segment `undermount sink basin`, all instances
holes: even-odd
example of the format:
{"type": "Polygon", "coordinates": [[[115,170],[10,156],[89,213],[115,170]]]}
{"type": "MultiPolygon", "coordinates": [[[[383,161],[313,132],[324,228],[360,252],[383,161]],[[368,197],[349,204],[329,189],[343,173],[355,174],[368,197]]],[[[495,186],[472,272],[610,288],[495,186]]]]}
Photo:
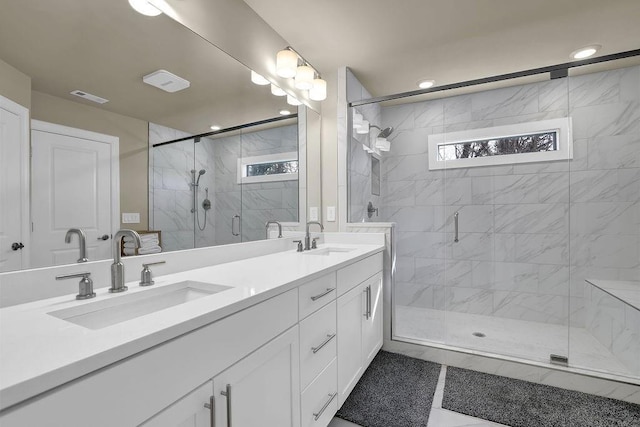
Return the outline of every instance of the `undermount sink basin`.
{"type": "Polygon", "coordinates": [[[328,256],[332,254],[339,253],[344,253],[349,252],[354,250],[355,248],[330,247],[329,247],[323,247],[325,248],[313,249],[304,252],[305,254],[312,255],[328,256]]]}
{"type": "Polygon", "coordinates": [[[94,330],[99,329],[182,304],[232,288],[231,287],[188,280],[173,284],[126,295],[86,304],[76,307],[50,312],[48,314],[57,318],[94,330]]]}

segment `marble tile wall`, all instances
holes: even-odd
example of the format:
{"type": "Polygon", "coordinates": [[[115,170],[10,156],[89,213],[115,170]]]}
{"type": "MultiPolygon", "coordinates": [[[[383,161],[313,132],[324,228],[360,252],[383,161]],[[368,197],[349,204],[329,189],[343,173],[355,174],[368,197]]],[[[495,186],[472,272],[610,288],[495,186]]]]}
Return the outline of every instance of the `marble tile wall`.
{"type": "Polygon", "coordinates": [[[640,280],[640,66],[423,102],[383,107],[381,113],[382,127],[392,126],[396,129],[391,138],[391,150],[382,160],[382,221],[396,222],[398,233],[396,295],[396,304],[441,309],[563,325],[586,326],[583,284],[585,277],[630,280],[640,280]],[[563,117],[568,115],[573,119],[574,153],[571,161],[520,164],[430,171],[428,167],[427,136],[431,134],[563,117]],[[460,241],[454,244],[452,215],[458,210],[460,217],[460,241]]]}
{"type": "MultiPolygon", "coordinates": [[[[349,202],[348,223],[381,221],[380,213],[369,218],[367,212],[367,205],[371,201],[375,208],[380,206],[380,195],[373,195],[371,189],[372,185],[371,181],[372,177],[371,160],[372,155],[363,150],[363,144],[371,147],[379,130],[371,127],[369,134],[358,134],[352,130],[349,143],[348,164],[348,190],[349,202]]],[[[351,71],[347,69],[347,100],[350,102],[372,97],[369,93],[356,78],[351,71]]],[[[379,104],[370,104],[357,107],[358,113],[362,114],[364,119],[381,128],[381,108],[379,104]]]]}
{"type": "Polygon", "coordinates": [[[298,220],[299,185],[297,180],[246,184],[237,184],[237,158],[298,151],[297,125],[288,125],[255,132],[249,132],[215,139],[216,150],[215,203],[215,244],[223,244],[264,239],[265,235],[264,223],[271,219],[283,222],[294,222],[298,220]],[[241,215],[241,236],[233,236],[231,228],[232,216],[241,215]]]}

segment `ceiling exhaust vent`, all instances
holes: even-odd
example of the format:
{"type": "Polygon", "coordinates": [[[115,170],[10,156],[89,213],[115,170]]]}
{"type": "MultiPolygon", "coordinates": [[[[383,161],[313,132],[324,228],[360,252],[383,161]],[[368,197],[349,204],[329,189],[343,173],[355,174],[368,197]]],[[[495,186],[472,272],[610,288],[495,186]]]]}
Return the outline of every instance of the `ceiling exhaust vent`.
{"type": "Polygon", "coordinates": [[[82,98],[96,103],[103,104],[109,102],[109,100],[105,99],[89,93],[79,90],[75,90],[69,93],[71,94],[82,98]]]}
{"type": "Polygon", "coordinates": [[[143,81],[148,84],[171,93],[179,91],[190,87],[190,82],[180,77],[165,70],[159,70],[143,77],[143,81]]]}

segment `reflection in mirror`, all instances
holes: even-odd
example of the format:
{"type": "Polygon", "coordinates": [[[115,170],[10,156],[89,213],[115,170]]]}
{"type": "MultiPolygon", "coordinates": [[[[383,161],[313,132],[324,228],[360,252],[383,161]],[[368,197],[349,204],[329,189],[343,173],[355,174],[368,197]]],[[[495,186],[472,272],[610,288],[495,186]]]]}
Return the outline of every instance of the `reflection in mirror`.
{"type": "MultiPolygon", "coordinates": [[[[283,214],[276,219],[286,222],[304,221],[306,213],[306,190],[320,186],[319,178],[309,183],[304,175],[295,186],[292,180],[282,180],[279,197],[273,183],[241,184],[241,190],[216,185],[214,181],[224,168],[237,169],[237,156],[217,156],[215,140],[228,138],[237,140],[237,150],[248,150],[255,142],[257,130],[248,129],[234,134],[215,135],[199,143],[191,142],[183,155],[183,177],[162,174],[162,185],[186,187],[188,191],[153,205],[148,191],[157,189],[157,175],[147,165],[155,157],[150,144],[201,134],[214,125],[227,128],[277,117],[279,111],[287,107],[286,97],[272,96],[269,87],[252,84],[249,70],[235,59],[165,15],[149,18],[136,13],[126,1],[95,0],[90,2],[60,1],[53,6],[38,0],[4,0],[0,17],[0,101],[14,102],[25,108],[24,144],[20,141],[14,149],[28,152],[32,147],[34,160],[25,155],[20,166],[25,175],[22,196],[28,202],[13,224],[0,231],[15,230],[14,234],[0,240],[23,243],[21,250],[0,252],[0,271],[73,263],[79,258],[79,245],[75,238],[69,245],[63,241],[69,228],[82,228],[86,235],[86,246],[90,262],[110,257],[113,234],[121,227],[143,232],[160,228],[163,246],[178,248],[181,237],[172,237],[167,224],[191,225],[191,247],[245,240],[264,237],[264,224],[257,226],[250,219],[262,221],[266,215],[283,214]],[[181,91],[170,93],[144,83],[143,77],[163,68],[189,81],[191,86],[181,91]],[[91,143],[105,160],[97,163],[112,165],[105,173],[106,183],[91,187],[92,170],[81,145],[91,143]],[[158,222],[153,210],[166,211],[170,204],[184,206],[188,215],[158,222]],[[197,217],[203,230],[199,230],[190,212],[194,203],[191,184],[197,184],[197,217]],[[238,217],[228,216],[231,201],[241,202],[238,217]],[[108,101],[100,103],[71,93],[78,90],[108,101]],[[155,139],[154,129],[161,126],[174,134],[155,139]],[[211,201],[210,210],[203,207],[205,200],[211,201]],[[249,186],[259,187],[266,192],[258,193],[249,186]],[[191,177],[191,169],[196,170],[195,183],[191,177]],[[247,197],[242,199],[239,194],[246,189],[247,197]],[[69,190],[59,191],[63,182],[69,190]],[[29,177],[29,170],[41,173],[29,177]],[[225,228],[229,235],[216,232],[225,228]],[[82,195],[81,204],[73,201],[82,195]],[[104,150],[105,141],[112,145],[104,150]]],[[[293,138],[308,138],[305,132],[289,130],[279,143],[295,153],[293,138]]],[[[9,192],[2,192],[0,206],[16,206],[7,200],[9,192]]],[[[307,158],[301,146],[298,160],[301,172],[307,158]]],[[[309,157],[319,163],[319,154],[309,157]]],[[[3,162],[0,170],[10,170],[3,162]]],[[[253,156],[264,155],[256,149],[253,156]]]]}
{"type": "Polygon", "coordinates": [[[176,131],[159,125],[150,124],[151,147],[150,158],[150,180],[151,228],[162,231],[163,251],[168,251],[265,239],[265,223],[270,220],[286,223],[297,223],[299,219],[299,175],[305,172],[304,162],[298,162],[298,122],[296,117],[286,117],[229,131],[218,131],[208,136],[193,137],[187,136],[170,142],[165,139],[176,135],[176,131]]]}

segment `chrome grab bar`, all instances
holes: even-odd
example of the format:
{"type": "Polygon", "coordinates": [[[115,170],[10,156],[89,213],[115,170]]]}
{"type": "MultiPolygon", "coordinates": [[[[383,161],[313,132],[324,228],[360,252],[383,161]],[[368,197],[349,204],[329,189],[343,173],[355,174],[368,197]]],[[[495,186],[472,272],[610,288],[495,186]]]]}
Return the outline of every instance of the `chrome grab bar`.
{"type": "Polygon", "coordinates": [[[318,346],[316,347],[312,347],[311,349],[314,354],[316,353],[332,340],[336,335],[335,333],[333,334],[331,334],[327,335],[327,339],[318,346]]]}
{"type": "Polygon", "coordinates": [[[454,213],[454,227],[455,231],[454,242],[459,242],[459,213],[458,211],[454,213]]]}
{"type": "Polygon", "coordinates": [[[337,393],[334,393],[329,395],[330,398],[329,399],[324,405],[318,413],[313,413],[314,419],[316,421],[319,419],[330,404],[337,395],[337,393]]]}
{"type": "Polygon", "coordinates": [[[325,292],[322,293],[315,296],[311,296],[310,299],[313,301],[315,301],[327,295],[336,289],[334,288],[327,288],[325,292]]]}
{"type": "Polygon", "coordinates": [[[233,236],[239,236],[240,234],[240,223],[238,220],[238,231],[236,234],[235,229],[235,223],[236,219],[240,220],[240,216],[236,214],[232,218],[231,230],[233,236]]]}

